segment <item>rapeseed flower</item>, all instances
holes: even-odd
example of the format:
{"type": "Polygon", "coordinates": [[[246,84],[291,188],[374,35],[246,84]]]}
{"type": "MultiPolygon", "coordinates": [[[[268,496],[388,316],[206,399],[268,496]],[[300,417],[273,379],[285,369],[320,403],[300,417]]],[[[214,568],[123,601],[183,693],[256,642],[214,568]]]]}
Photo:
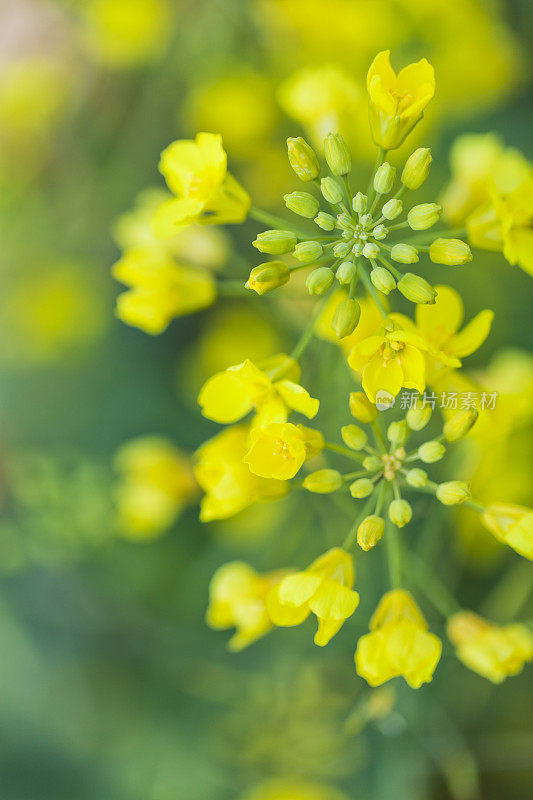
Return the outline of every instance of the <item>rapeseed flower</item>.
{"type": "Polygon", "coordinates": [[[315,456],[323,449],[323,437],[318,431],[290,423],[274,423],[252,426],[250,433],[249,449],[243,458],[243,462],[248,464],[251,472],[264,478],[274,478],[281,481],[286,481],[295,476],[305,461],[315,456]]]}
{"type": "Polygon", "coordinates": [[[490,532],[500,541],[507,545],[526,558],[533,561],[533,510],[522,506],[507,504],[490,504],[482,514],[481,521],[490,532]]]}

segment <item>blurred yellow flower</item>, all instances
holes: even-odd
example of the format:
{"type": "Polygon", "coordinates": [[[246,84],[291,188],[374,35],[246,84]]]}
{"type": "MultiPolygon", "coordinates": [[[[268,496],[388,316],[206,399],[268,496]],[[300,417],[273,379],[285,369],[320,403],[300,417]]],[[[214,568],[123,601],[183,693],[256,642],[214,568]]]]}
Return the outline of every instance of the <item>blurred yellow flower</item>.
{"type": "Polygon", "coordinates": [[[136,248],[125,252],[121,259],[115,263],[112,269],[112,277],[131,288],[118,296],[117,300],[116,315],[124,322],[151,334],[162,333],[174,318],[191,313],[210,306],[216,298],[216,289],[214,279],[209,272],[195,268],[181,265],[169,255],[151,248],[136,248]]]}
{"type": "Polygon", "coordinates": [[[370,124],[374,141],[377,145],[385,150],[395,149],[399,147],[407,136],[422,117],[424,110],[434,95],[435,89],[434,69],[425,59],[409,65],[396,74],[390,64],[390,50],[384,50],[376,56],[367,74],[367,88],[369,95],[370,124]]]}
{"type": "Polygon", "coordinates": [[[282,571],[271,572],[260,575],[248,564],[241,562],[232,562],[221,566],[214,574],[209,585],[209,604],[206,616],[206,623],[213,629],[226,629],[234,626],[236,631],[227,644],[229,651],[238,652],[268,633],[273,627],[265,605],[266,597],[272,587],[282,579],[286,573],[282,571]]]}
{"type": "Polygon", "coordinates": [[[276,499],[287,493],[287,483],[272,479],[265,479],[253,474],[242,460],[248,450],[249,436],[249,428],[245,424],[228,428],[203,444],[196,452],[194,472],[197,481],[205,493],[200,505],[200,518],[203,522],[230,517],[257,501],[263,500],[276,499]]]}
{"type": "Polygon", "coordinates": [[[6,62],[0,69],[0,139],[10,141],[16,146],[35,139],[47,133],[53,125],[64,106],[68,95],[69,83],[65,66],[50,58],[40,57],[29,57],[6,62]]]}
{"type": "Polygon", "coordinates": [[[174,237],[177,227],[197,221],[202,224],[240,223],[246,218],[250,205],[250,196],[227,170],[227,158],[220,134],[198,133],[195,140],[179,140],[172,143],[162,152],[159,168],[175,198],[162,203],[155,213],[153,221],[155,234],[160,238],[174,237]]]}
{"type": "Polygon", "coordinates": [[[297,411],[312,419],[318,411],[319,401],[310,397],[309,393],[296,382],[300,376],[299,364],[286,354],[279,354],[266,360],[258,368],[248,359],[212,376],[204,385],[200,392],[198,400],[204,416],[221,423],[232,423],[241,419],[253,409],[257,412],[253,421],[253,426],[263,426],[273,422],[286,422],[290,410],[297,411]]]}
{"type": "Polygon", "coordinates": [[[324,441],[322,435],[317,431],[301,425],[274,422],[260,427],[251,427],[249,448],[243,460],[249,467],[251,472],[264,478],[274,478],[281,481],[286,481],[295,476],[305,461],[315,456],[322,450],[324,441]]]}
{"type": "Polygon", "coordinates": [[[115,467],[119,475],[119,480],[116,488],[117,522],[121,535],[128,539],[139,540],[150,540],[162,534],[175,520],[186,503],[194,499],[197,493],[197,486],[194,479],[191,462],[171,442],[161,437],[149,436],[135,439],[121,446],[115,457],[115,467]]]}
{"type": "Polygon", "coordinates": [[[449,618],[447,625],[447,635],[456,648],[456,656],[470,669],[496,684],[503,682],[506,677],[518,674],[526,662],[533,660],[533,635],[526,626],[518,623],[500,627],[469,611],[461,611],[449,618]]]}
{"type": "Polygon", "coordinates": [[[533,561],[533,510],[526,507],[504,504],[490,504],[480,518],[485,526],[497,539],[507,545],[526,558],[533,561]]]}
{"type": "Polygon", "coordinates": [[[359,602],[359,594],[352,589],[355,577],[354,565],[352,556],[337,546],[326,552],[313,562],[306,570],[289,575],[271,590],[267,598],[267,610],[274,624],[280,626],[294,626],[300,624],[313,612],[318,620],[318,629],[314,638],[315,644],[324,647],[340,629],[345,620],[353,614],[359,602]]]}
{"type": "Polygon", "coordinates": [[[346,795],[331,787],[318,782],[295,778],[277,778],[272,780],[268,780],[257,785],[239,797],[239,800],[347,800],[346,795]]]}
{"type": "Polygon", "coordinates": [[[403,676],[408,684],[413,688],[418,688],[425,682],[430,682],[440,657],[442,646],[438,637],[427,631],[427,623],[410,593],[401,589],[394,589],[383,596],[370,622],[370,632],[359,639],[355,655],[356,671],[372,686],[378,686],[394,677],[403,676]]]}

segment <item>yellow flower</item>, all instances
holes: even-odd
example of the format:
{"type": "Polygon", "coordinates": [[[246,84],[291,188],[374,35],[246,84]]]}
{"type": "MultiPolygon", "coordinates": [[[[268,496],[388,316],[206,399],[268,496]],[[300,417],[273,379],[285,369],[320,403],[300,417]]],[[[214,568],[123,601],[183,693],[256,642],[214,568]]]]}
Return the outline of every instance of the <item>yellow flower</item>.
{"type": "Polygon", "coordinates": [[[319,432],[300,425],[296,426],[291,423],[273,423],[260,427],[252,427],[250,433],[250,447],[242,461],[248,465],[251,472],[264,478],[274,478],[281,481],[286,481],[295,476],[298,471],[305,461],[315,456],[322,450],[324,441],[322,436],[319,432]]]}
{"type": "Polygon", "coordinates": [[[491,504],[481,516],[481,521],[497,539],[507,545],[526,558],[533,561],[533,510],[518,505],[491,504]]]}
{"type": "Polygon", "coordinates": [[[240,796],[238,800],[347,800],[346,795],[331,787],[321,783],[292,777],[290,778],[278,778],[262,782],[240,796]]]}
{"type": "Polygon", "coordinates": [[[175,197],[161,204],[155,213],[153,221],[155,234],[162,238],[175,236],[177,227],[196,221],[201,224],[241,223],[246,217],[250,206],[250,199],[247,193],[227,170],[227,158],[220,135],[209,133],[198,133],[195,140],[179,140],[172,143],[162,152],[159,168],[175,197]]]}
{"type": "Polygon", "coordinates": [[[118,296],[116,314],[124,322],[151,334],[161,333],[174,318],[191,313],[207,307],[213,303],[216,297],[215,283],[212,276],[206,271],[181,265],[170,256],[152,249],[140,249],[128,250],[112,268],[113,278],[132,288],[118,296]]]}
{"type": "Polygon", "coordinates": [[[232,562],[221,566],[214,574],[209,585],[209,604],[206,616],[206,623],[213,629],[226,629],[234,626],[236,631],[227,644],[229,651],[236,652],[241,650],[265,635],[272,629],[273,625],[267,612],[265,601],[270,590],[287,574],[281,570],[260,575],[248,564],[241,562],[232,562]]]}
{"type": "Polygon", "coordinates": [[[518,674],[526,662],[533,660],[533,636],[526,626],[518,623],[500,627],[468,611],[460,611],[447,621],[447,635],[456,648],[456,656],[470,669],[496,684],[503,682],[506,677],[518,674]]]}
{"type": "Polygon", "coordinates": [[[318,629],[314,638],[315,644],[324,647],[340,629],[344,621],[353,614],[359,602],[359,594],[352,589],[355,576],[352,556],[340,548],[332,548],[317,559],[304,571],[294,573],[286,577],[275,587],[271,590],[267,598],[267,610],[274,624],[280,626],[294,626],[302,623],[312,611],[318,619],[318,629]]]}
{"type": "Polygon", "coordinates": [[[200,518],[203,522],[230,517],[257,501],[278,499],[286,493],[288,485],[281,481],[265,479],[253,474],[243,460],[248,448],[249,436],[249,426],[242,425],[229,427],[203,444],[196,453],[194,472],[197,482],[206,494],[202,499],[200,507],[200,518]]]}
{"type": "Polygon", "coordinates": [[[434,95],[435,89],[434,70],[427,60],[423,59],[404,68],[396,75],[390,64],[390,50],[379,52],[368,71],[367,85],[370,101],[369,107],[371,128],[374,141],[378,146],[386,150],[398,148],[422,117],[424,110],[434,95]]]}
{"type": "Polygon", "coordinates": [[[17,147],[22,143],[29,143],[49,132],[65,105],[69,87],[65,66],[48,58],[32,57],[8,61],[2,65],[0,73],[0,136],[3,142],[7,141],[17,147]]]}
{"type": "Polygon", "coordinates": [[[371,686],[378,686],[394,677],[403,676],[411,688],[418,688],[425,682],[430,682],[441,654],[442,645],[438,637],[427,631],[427,623],[411,595],[406,590],[396,589],[384,595],[370,621],[371,632],[359,639],[355,656],[356,670],[371,686]]]}
{"type": "Polygon", "coordinates": [[[348,358],[348,362],[351,368],[357,371],[362,370],[362,386],[371,402],[375,402],[377,394],[382,391],[395,397],[402,387],[413,388],[423,393],[425,386],[425,366],[424,353],[427,349],[427,344],[414,330],[408,330],[396,321],[400,319],[400,315],[390,315],[378,333],[370,336],[355,344],[348,358]]]}
{"type": "Polygon", "coordinates": [[[127,538],[142,540],[156,537],[169,527],[179,514],[186,502],[194,498],[197,490],[190,461],[181,452],[165,439],[153,436],[132,440],[121,447],[115,456],[115,467],[121,476],[116,491],[118,524],[121,534],[127,538]]]}
{"type": "Polygon", "coordinates": [[[310,418],[314,417],[318,411],[319,401],[311,397],[306,390],[297,383],[300,376],[299,364],[290,357],[279,353],[263,362],[260,369],[248,359],[212,376],[204,385],[200,392],[198,400],[205,417],[224,424],[237,422],[255,408],[256,414],[253,422],[254,426],[263,426],[273,422],[286,422],[290,408],[310,418]]]}

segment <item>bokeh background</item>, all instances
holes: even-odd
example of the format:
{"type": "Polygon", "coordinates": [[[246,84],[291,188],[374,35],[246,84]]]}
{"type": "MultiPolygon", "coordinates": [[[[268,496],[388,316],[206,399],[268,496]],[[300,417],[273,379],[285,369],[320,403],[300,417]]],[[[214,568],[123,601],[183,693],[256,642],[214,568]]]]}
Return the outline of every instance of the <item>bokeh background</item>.
{"type": "MultiPolygon", "coordinates": [[[[200,416],[194,400],[205,377],[246,357],[263,357],[292,345],[295,313],[259,300],[229,300],[193,317],[179,319],[157,338],[116,321],[112,310],[119,287],[109,275],[129,232],[127,216],[140,191],[164,186],[156,168],[160,152],[171,141],[204,130],[222,133],[232,169],[260,207],[280,210],[282,194],[296,188],[286,161],[285,137],[304,134],[315,143],[332,128],[340,128],[353,145],[357,174],[366,175],[374,157],[367,133],[364,77],[375,52],[390,47],[397,65],[426,55],[436,68],[437,96],[415,136],[434,151],[430,190],[435,197],[449,179],[449,147],[464,132],[493,132],[531,159],[533,5],[527,0],[113,0],[0,0],[0,560],[0,794],[3,800],[337,800],[501,800],[524,800],[533,792],[533,689],[527,671],[497,687],[465,669],[447,647],[433,683],[415,693],[396,680],[385,691],[371,693],[352,668],[355,642],[385,586],[380,548],[358,566],[361,609],[325,651],[313,646],[310,628],[278,630],[238,656],[225,652],[226,634],[209,631],[204,622],[209,580],[217,565],[237,557],[265,570],[296,560],[303,565],[327,544],[338,542],[350,521],[343,506],[326,512],[321,497],[257,507],[223,523],[201,526],[193,498],[156,531],[130,536],[116,520],[121,477],[117,453],[124,443],[141,436],[162,435],[186,457],[217,428],[200,416]]],[[[496,312],[492,335],[465,367],[507,397],[484,440],[490,449],[482,462],[475,442],[460,454],[457,469],[475,482],[477,496],[530,504],[533,374],[530,277],[487,252],[444,278],[463,295],[468,318],[487,306],[496,312]]],[[[464,603],[499,621],[532,619],[530,573],[514,553],[498,547],[467,513],[449,518],[422,503],[417,512],[423,552],[464,603]]],[[[318,422],[332,433],[348,420],[344,398],[352,387],[337,347],[321,341],[303,360],[305,383],[323,401],[318,422]]],[[[249,222],[182,245],[193,262],[198,253],[232,278],[245,278],[258,225],[249,222]]],[[[442,633],[440,620],[425,606],[433,630],[442,633]]],[[[428,267],[425,277],[442,282],[442,273],[428,267]]]]}

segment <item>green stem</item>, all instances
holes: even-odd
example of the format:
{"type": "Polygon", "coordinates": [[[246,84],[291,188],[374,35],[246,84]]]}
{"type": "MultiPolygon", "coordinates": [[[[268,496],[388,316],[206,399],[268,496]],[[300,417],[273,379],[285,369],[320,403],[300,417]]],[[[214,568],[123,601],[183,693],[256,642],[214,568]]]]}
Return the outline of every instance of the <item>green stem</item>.
{"type": "MultiPolygon", "coordinates": [[[[419,487],[414,487],[410,486],[409,488],[416,492],[420,492],[426,494],[430,494],[435,495],[438,484],[434,482],[428,482],[427,486],[419,487]]],[[[472,500],[467,500],[461,504],[462,506],[470,508],[478,513],[483,513],[486,509],[484,506],[472,500]]]]}
{"type": "Polygon", "coordinates": [[[373,201],[375,192],[374,187],[374,179],[377,169],[382,165],[385,160],[387,153],[387,151],[380,147],[378,153],[376,160],[373,171],[368,184],[367,191],[368,203],[371,205],[373,201]]]}
{"type": "Polygon", "coordinates": [[[358,527],[368,514],[374,501],[373,493],[368,498],[361,512],[352,525],[342,545],[343,549],[348,551],[352,548],[356,541],[358,527]]]}
{"type": "Polygon", "coordinates": [[[292,230],[299,238],[308,239],[312,239],[313,238],[312,234],[304,231],[289,221],[258,208],[254,206],[252,206],[249,212],[249,216],[257,221],[281,230],[292,230]]]}
{"type": "Polygon", "coordinates": [[[393,589],[399,588],[402,583],[402,566],[401,549],[398,529],[392,523],[388,522],[386,527],[385,536],[386,550],[390,584],[393,589]]]}
{"type": "Polygon", "coordinates": [[[378,446],[382,453],[386,453],[387,449],[386,443],[378,423],[376,419],[370,423],[378,446]]]}
{"type": "Polygon", "coordinates": [[[256,293],[246,287],[243,281],[235,280],[222,280],[217,282],[217,291],[220,296],[226,297],[255,296],[256,293]]]}
{"type": "Polygon", "coordinates": [[[329,442],[324,442],[324,448],[331,451],[361,463],[365,459],[362,455],[345,447],[329,442]]]}
{"type": "Polygon", "coordinates": [[[461,607],[445,586],[435,574],[419,557],[415,552],[410,551],[406,560],[407,568],[410,575],[414,581],[432,604],[442,616],[446,618],[460,611],[461,607]]]}
{"type": "Polygon", "coordinates": [[[378,295],[377,291],[372,283],[368,274],[362,264],[360,259],[358,266],[358,274],[359,274],[367,292],[371,295],[379,310],[384,319],[387,317],[388,313],[384,307],[378,295]]]}
{"type": "Polygon", "coordinates": [[[309,320],[303,330],[299,339],[293,349],[290,355],[296,360],[299,359],[313,338],[315,328],[328,299],[327,293],[316,305],[309,320]]]}
{"type": "Polygon", "coordinates": [[[371,477],[372,473],[370,473],[366,470],[361,470],[354,472],[350,473],[346,473],[342,475],[343,480],[347,481],[352,481],[358,478],[363,477],[371,477]]]}

